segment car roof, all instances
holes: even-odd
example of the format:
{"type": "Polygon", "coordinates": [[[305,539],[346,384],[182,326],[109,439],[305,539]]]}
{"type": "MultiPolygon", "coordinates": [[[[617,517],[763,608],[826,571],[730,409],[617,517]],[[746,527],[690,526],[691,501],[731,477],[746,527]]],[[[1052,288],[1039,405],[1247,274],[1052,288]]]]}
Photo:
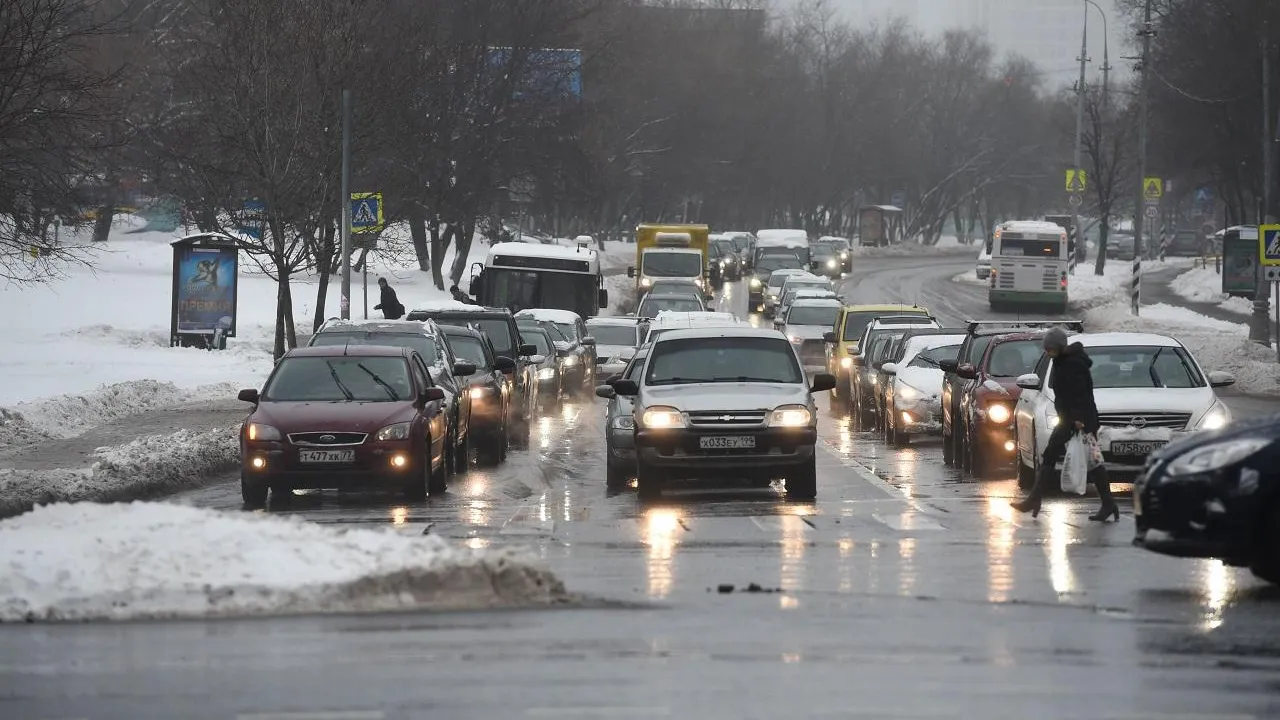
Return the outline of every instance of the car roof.
{"type": "Polygon", "coordinates": [[[569,247],[536,243],[506,242],[492,245],[489,250],[490,255],[505,254],[516,256],[552,259],[567,259],[590,260],[595,259],[597,252],[591,248],[581,248],[576,245],[569,247]]]}
{"type": "Polygon", "coordinates": [[[782,277],[797,276],[808,275],[806,276],[818,277],[807,270],[800,268],[784,268],[772,271],[772,275],[782,277]]]}
{"type": "Polygon", "coordinates": [[[406,356],[414,352],[412,349],[394,346],[363,344],[349,344],[345,345],[323,345],[294,348],[286,353],[285,357],[339,357],[343,356],[364,357],[399,357],[406,356]]]}
{"type": "Polygon", "coordinates": [[[702,338],[777,338],[786,340],[786,336],[779,331],[770,328],[739,327],[694,328],[672,330],[661,335],[655,342],[662,343],[672,340],[702,338]]]}
{"type": "Polygon", "coordinates": [[[805,307],[834,307],[838,308],[842,306],[842,301],[837,297],[808,296],[810,297],[799,296],[791,305],[792,308],[805,307]]]}
{"type": "Polygon", "coordinates": [[[405,334],[420,334],[435,335],[439,333],[439,327],[431,319],[415,321],[378,319],[359,320],[355,319],[331,319],[322,324],[315,333],[336,332],[375,332],[405,334]]]}
{"type": "Polygon", "coordinates": [[[966,335],[962,332],[960,333],[951,333],[920,335],[915,335],[904,338],[904,347],[910,347],[914,344],[923,346],[926,349],[936,347],[944,347],[949,345],[962,343],[966,335]]]}
{"type": "Polygon", "coordinates": [[[465,312],[470,313],[488,313],[509,314],[509,311],[502,308],[494,308],[464,303],[450,299],[438,299],[419,302],[411,308],[410,312],[455,313],[465,312]]]}
{"type": "Polygon", "coordinates": [[[515,314],[516,319],[524,317],[531,318],[542,321],[549,321],[555,323],[574,323],[582,319],[576,312],[558,309],[546,309],[536,308],[523,310],[515,314]]]}
{"type": "Polygon", "coordinates": [[[462,326],[450,325],[445,325],[441,327],[441,332],[446,335],[461,336],[470,336],[480,338],[485,338],[484,332],[480,330],[462,326]]]}
{"type": "Polygon", "coordinates": [[[634,316],[611,316],[607,317],[595,317],[585,320],[586,326],[633,326],[642,324],[642,319],[634,316]]]}
{"type": "Polygon", "coordinates": [[[927,309],[916,305],[894,304],[861,304],[857,305],[849,305],[845,307],[846,312],[890,312],[906,314],[930,314],[927,309]]]}
{"type": "Polygon", "coordinates": [[[650,329],[655,329],[683,322],[694,323],[726,322],[734,325],[747,323],[742,319],[737,317],[731,313],[710,311],[660,311],[650,322],[650,329]]]}
{"type": "Polygon", "coordinates": [[[1088,333],[1071,336],[1070,342],[1079,342],[1086,347],[1139,346],[1170,347],[1183,347],[1182,343],[1172,337],[1150,333],[1118,332],[1108,332],[1104,333],[1088,333]]]}

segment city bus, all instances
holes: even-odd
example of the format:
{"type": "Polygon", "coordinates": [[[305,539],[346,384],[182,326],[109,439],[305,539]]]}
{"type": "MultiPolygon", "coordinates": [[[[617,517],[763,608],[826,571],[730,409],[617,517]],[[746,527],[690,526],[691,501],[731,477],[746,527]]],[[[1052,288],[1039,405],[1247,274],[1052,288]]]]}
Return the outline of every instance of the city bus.
{"type": "Polygon", "coordinates": [[[1015,310],[1025,307],[1065,311],[1068,300],[1068,281],[1071,258],[1067,231],[1054,223],[1039,221],[1008,221],[996,227],[993,234],[988,296],[990,308],[994,311],[1015,310]]]}
{"type": "Polygon", "coordinates": [[[608,303],[608,295],[604,288],[598,252],[588,248],[510,242],[491,245],[485,266],[479,267],[471,284],[471,292],[483,306],[508,308],[514,312],[533,308],[570,310],[585,318],[596,316],[608,303]]]}

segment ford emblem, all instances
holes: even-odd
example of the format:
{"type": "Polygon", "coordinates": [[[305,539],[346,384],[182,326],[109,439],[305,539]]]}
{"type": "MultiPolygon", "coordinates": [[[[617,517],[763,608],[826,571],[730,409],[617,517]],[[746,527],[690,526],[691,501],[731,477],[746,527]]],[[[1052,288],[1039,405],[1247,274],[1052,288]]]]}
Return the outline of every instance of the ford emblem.
{"type": "Polygon", "coordinates": [[[321,442],[328,443],[332,443],[336,441],[336,436],[331,434],[320,435],[319,439],[321,442]]]}
{"type": "Polygon", "coordinates": [[[1139,428],[1144,428],[1147,424],[1147,420],[1145,417],[1138,416],[1131,418],[1130,424],[1132,427],[1139,428]]]}

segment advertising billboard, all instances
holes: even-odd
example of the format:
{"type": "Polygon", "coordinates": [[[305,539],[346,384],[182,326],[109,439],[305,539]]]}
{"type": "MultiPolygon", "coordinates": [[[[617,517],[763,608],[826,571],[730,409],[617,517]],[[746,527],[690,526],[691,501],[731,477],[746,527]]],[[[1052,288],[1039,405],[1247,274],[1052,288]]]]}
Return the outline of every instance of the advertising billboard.
{"type": "Polygon", "coordinates": [[[220,336],[235,337],[238,278],[238,252],[233,240],[216,236],[194,236],[173,243],[174,254],[173,277],[173,297],[171,327],[176,343],[183,345],[201,344],[205,339],[197,340],[189,336],[212,336],[220,330],[220,336]]]}
{"type": "Polygon", "coordinates": [[[1256,294],[1258,275],[1258,241],[1257,229],[1252,227],[1237,227],[1228,229],[1223,235],[1222,244],[1222,292],[1231,296],[1242,297],[1252,300],[1256,294]]]}

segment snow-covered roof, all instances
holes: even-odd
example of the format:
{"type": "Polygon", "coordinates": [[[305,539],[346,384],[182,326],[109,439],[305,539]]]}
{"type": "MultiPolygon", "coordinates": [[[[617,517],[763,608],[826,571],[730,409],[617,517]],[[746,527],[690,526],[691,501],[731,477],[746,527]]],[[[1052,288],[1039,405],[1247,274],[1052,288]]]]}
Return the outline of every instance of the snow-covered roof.
{"type": "Polygon", "coordinates": [[[834,290],[819,288],[800,287],[787,290],[787,294],[792,296],[794,299],[805,298],[839,298],[834,290]]]}
{"type": "Polygon", "coordinates": [[[502,255],[528,257],[560,259],[571,259],[592,261],[597,259],[597,252],[589,248],[568,247],[557,245],[549,245],[513,242],[493,244],[489,251],[489,256],[502,255]]]}
{"type": "Polygon", "coordinates": [[[494,312],[490,308],[461,302],[450,299],[434,299],[420,302],[411,307],[410,312],[494,312]]]}
{"type": "Polygon", "coordinates": [[[798,294],[791,306],[792,309],[804,307],[831,307],[838,308],[843,306],[843,302],[839,297],[823,296],[807,296],[798,294]]]}
{"type": "Polygon", "coordinates": [[[819,276],[815,275],[807,270],[792,268],[785,268],[772,271],[771,275],[783,277],[792,276],[806,276],[820,280],[819,276]]]}
{"type": "Polygon", "coordinates": [[[924,335],[914,336],[908,339],[904,347],[904,357],[913,356],[923,350],[960,344],[965,340],[966,334],[961,333],[957,334],[935,335],[924,335]]]}
{"type": "Polygon", "coordinates": [[[594,317],[586,320],[585,322],[588,327],[606,326],[634,326],[641,323],[643,319],[633,316],[608,316],[604,317],[594,317]]]}
{"type": "Polygon", "coordinates": [[[756,234],[758,247],[777,246],[802,246],[808,244],[808,236],[806,231],[798,229],[760,229],[756,234]]]}
{"type": "Polygon", "coordinates": [[[650,329],[662,329],[684,324],[694,325],[715,324],[723,323],[731,325],[746,324],[745,320],[737,317],[731,313],[710,311],[704,312],[661,311],[651,320],[650,329]]]}
{"type": "Polygon", "coordinates": [[[1055,234],[1065,232],[1065,229],[1055,223],[1039,220],[1012,220],[1001,224],[1000,227],[1004,230],[1015,232],[1053,233],[1055,234]]]}
{"type": "Polygon", "coordinates": [[[741,326],[726,327],[678,329],[663,333],[657,342],[665,342],[679,339],[713,337],[757,337],[786,339],[785,335],[779,331],[771,328],[756,328],[745,324],[741,326]]]}
{"type": "Polygon", "coordinates": [[[434,332],[438,328],[433,320],[418,321],[379,319],[343,319],[337,318],[325,321],[317,331],[348,329],[369,331],[376,330],[386,330],[400,332],[421,332],[425,330],[434,332]]]}
{"type": "Polygon", "coordinates": [[[1172,337],[1150,333],[1120,332],[1109,332],[1105,333],[1087,333],[1070,336],[1070,342],[1079,342],[1086,347],[1146,346],[1163,347],[1182,347],[1182,343],[1172,337]]]}
{"type": "Polygon", "coordinates": [[[526,317],[541,321],[556,323],[574,323],[581,319],[579,315],[572,311],[557,309],[545,309],[536,308],[532,309],[521,310],[514,316],[518,318],[526,317]]]}

